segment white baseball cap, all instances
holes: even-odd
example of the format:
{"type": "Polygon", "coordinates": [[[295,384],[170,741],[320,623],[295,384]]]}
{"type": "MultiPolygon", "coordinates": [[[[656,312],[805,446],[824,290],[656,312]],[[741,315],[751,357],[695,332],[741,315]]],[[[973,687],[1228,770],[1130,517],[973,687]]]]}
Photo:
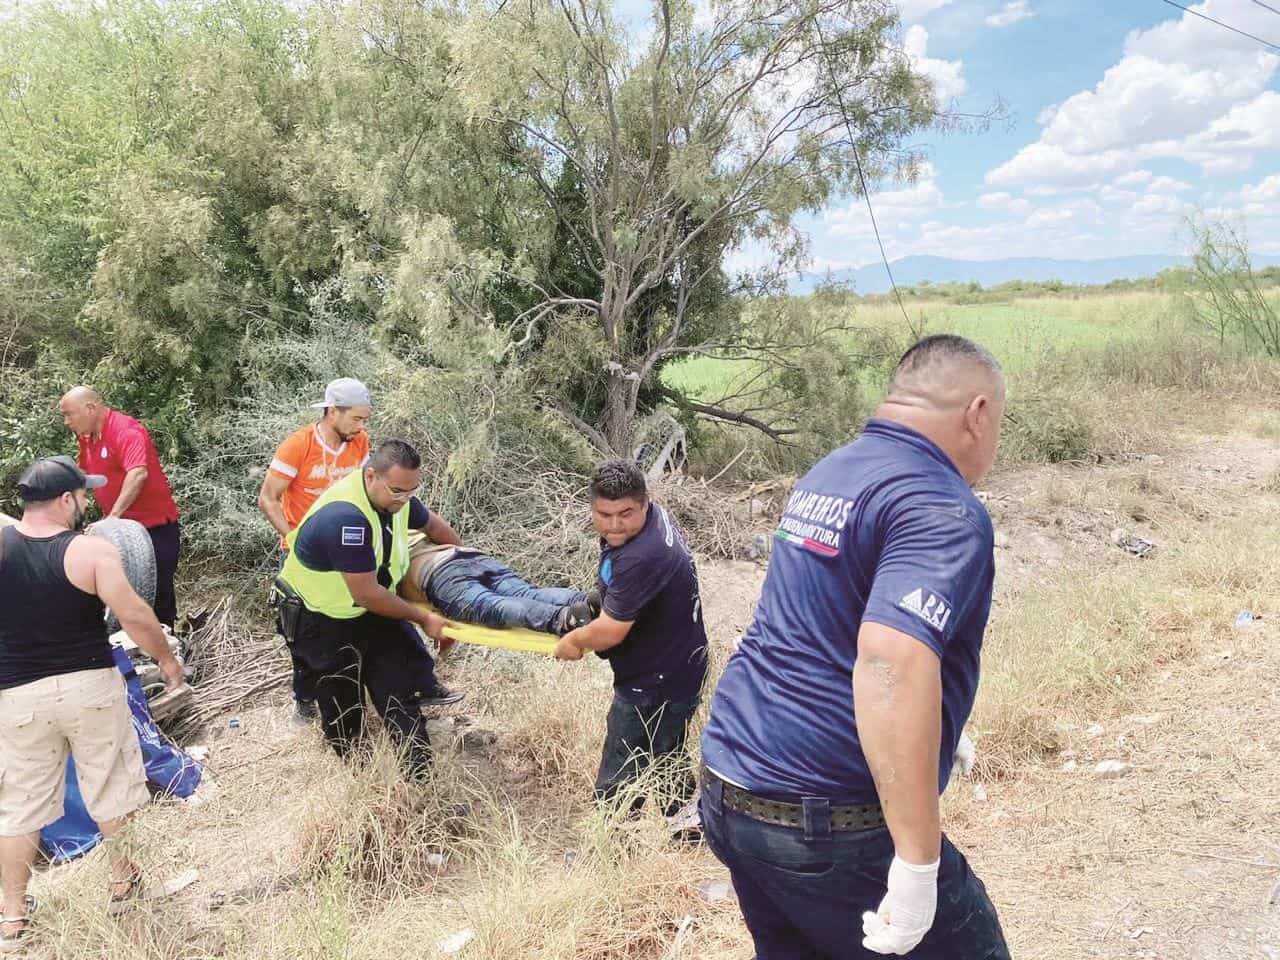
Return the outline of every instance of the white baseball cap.
{"type": "Polygon", "coordinates": [[[359,380],[352,378],[345,377],[333,380],[326,387],[323,400],[311,404],[310,408],[345,407],[372,406],[370,395],[366,386],[359,380]]]}

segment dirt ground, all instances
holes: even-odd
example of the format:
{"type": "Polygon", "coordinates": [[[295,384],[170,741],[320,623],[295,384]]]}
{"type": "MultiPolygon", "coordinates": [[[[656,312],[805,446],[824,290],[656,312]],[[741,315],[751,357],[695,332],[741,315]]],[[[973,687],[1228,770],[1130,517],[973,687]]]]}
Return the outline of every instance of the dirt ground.
{"type": "MultiPolygon", "coordinates": [[[[985,879],[1008,930],[1015,957],[1182,958],[1189,960],[1280,959],[1280,783],[1275,770],[1280,747],[1280,606],[1263,584],[1262,594],[1274,599],[1246,629],[1220,628],[1220,642],[1152,667],[1115,697],[1109,712],[1059,718],[1063,752],[991,784],[953,783],[947,813],[947,827],[985,879]],[[1092,770],[1104,758],[1132,764],[1129,775],[1101,780],[1092,770]]],[[[989,507],[1007,541],[997,550],[998,592],[1007,593],[1030,578],[1052,578],[1054,569],[1069,560],[1103,564],[1159,563],[1159,559],[1137,560],[1110,541],[1116,526],[1153,541],[1277,507],[1267,485],[1280,465],[1278,445],[1247,434],[1223,437],[1194,437],[1128,463],[1068,471],[1050,468],[1003,472],[989,486],[989,507]],[[1127,511],[1090,506],[1090,490],[1121,490],[1127,511]]]]}
{"type": "MultiPolygon", "coordinates": [[[[1149,667],[1091,716],[1068,711],[1057,718],[1061,751],[1026,763],[998,779],[954,781],[946,797],[944,825],[987,883],[1017,958],[1166,958],[1170,960],[1280,960],[1280,791],[1275,762],[1280,753],[1280,602],[1273,602],[1251,626],[1218,630],[1215,642],[1149,667]],[[1132,765],[1116,780],[1097,777],[1093,766],[1105,758],[1132,765]]],[[[333,760],[313,731],[295,728],[279,695],[237,711],[238,731],[219,719],[205,736],[217,789],[202,805],[164,804],[147,813],[152,855],[165,870],[195,863],[202,879],[164,909],[182,956],[252,955],[250,931],[311,902],[296,874],[296,852],[307,823],[298,808],[331,792],[333,760]]],[[[1160,562],[1159,554],[1142,561],[1112,542],[1115,529],[1157,543],[1278,505],[1270,482],[1280,468],[1278,445],[1244,433],[1183,439],[1131,460],[1100,465],[1001,469],[982,491],[997,526],[997,602],[1006,603],[1028,585],[1052,583],[1057,572],[1084,563],[1101,568],[1160,562]]],[[[764,565],[752,562],[703,562],[704,604],[714,646],[723,655],[747,626],[764,579],[764,565]]],[[[729,902],[705,906],[700,922],[730,935],[700,943],[696,929],[675,957],[747,958],[750,948],[729,902]]],[[[518,792],[520,777],[500,761],[504,743],[500,728],[496,744],[481,743],[472,767],[508,778],[518,792]]],[[[466,877],[443,870],[437,885],[418,891],[427,903],[465,896],[466,877]]],[[[36,884],[56,905],[64,878],[94,867],[82,864],[43,873],[36,884]]],[[[704,850],[688,854],[691,880],[724,873],[704,850]]],[[[485,677],[498,688],[521,682],[501,661],[485,677]]],[[[441,744],[469,729],[448,719],[435,725],[441,744]]],[[[547,826],[547,855],[562,856],[561,837],[547,826]]],[[[161,914],[149,913],[126,923],[152,923],[161,914]]],[[[409,951],[414,956],[435,955],[429,944],[409,951]]]]}
{"type": "MultiPolygon", "coordinates": [[[[1117,696],[1110,712],[1058,718],[1062,752],[991,783],[957,778],[948,791],[944,826],[989,886],[1016,958],[1161,958],[1165,960],[1280,960],[1280,678],[1280,602],[1247,629],[1226,631],[1224,642],[1146,672],[1141,683],[1117,696]],[[1129,774],[1117,779],[1099,779],[1092,770],[1104,758],[1131,764],[1129,774]]],[[[1051,582],[1063,567],[1146,564],[1112,542],[1115,529],[1158,543],[1191,529],[1250,515],[1280,464],[1280,445],[1248,434],[1186,438],[1130,461],[1087,466],[1045,466],[999,470],[980,490],[997,525],[997,603],[1032,582],[1051,582]]],[[[755,564],[734,563],[708,568],[708,623],[723,622],[725,635],[741,633],[764,577],[755,564]]]]}

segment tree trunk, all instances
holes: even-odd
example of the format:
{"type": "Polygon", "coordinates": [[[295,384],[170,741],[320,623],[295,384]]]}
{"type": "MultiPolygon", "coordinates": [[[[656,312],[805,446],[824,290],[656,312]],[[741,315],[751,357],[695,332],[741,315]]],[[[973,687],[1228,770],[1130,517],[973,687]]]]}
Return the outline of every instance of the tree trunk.
{"type": "Polygon", "coordinates": [[[627,371],[619,364],[611,362],[607,371],[606,396],[603,414],[603,433],[614,454],[621,457],[630,457],[632,434],[632,416],[629,402],[630,386],[627,371]]]}

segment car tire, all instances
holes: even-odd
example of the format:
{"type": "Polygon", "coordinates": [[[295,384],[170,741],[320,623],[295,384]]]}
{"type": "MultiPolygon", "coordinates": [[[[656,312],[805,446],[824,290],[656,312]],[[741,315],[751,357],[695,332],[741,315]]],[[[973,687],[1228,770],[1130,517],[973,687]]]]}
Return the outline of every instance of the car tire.
{"type": "MultiPolygon", "coordinates": [[[[93,524],[90,533],[112,543],[120,553],[127,579],[134,590],[149,606],[154,603],[156,588],[156,561],[154,549],[150,536],[144,526],[136,521],[125,519],[104,519],[93,524]]],[[[108,607],[107,616],[107,626],[110,634],[122,629],[119,621],[108,607]]]]}

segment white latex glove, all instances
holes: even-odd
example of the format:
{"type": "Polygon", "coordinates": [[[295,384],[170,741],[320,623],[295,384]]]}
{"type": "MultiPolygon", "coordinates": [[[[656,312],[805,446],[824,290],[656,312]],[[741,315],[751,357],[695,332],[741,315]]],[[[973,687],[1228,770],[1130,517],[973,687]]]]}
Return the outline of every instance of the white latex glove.
{"type": "Polygon", "coordinates": [[[877,953],[903,955],[917,946],[933,924],[937,903],[937,882],[940,860],[927,865],[910,864],[895,855],[888,873],[887,892],[875,913],[868,911],[863,914],[864,948],[877,953]]]}
{"type": "Polygon", "coordinates": [[[971,739],[962,730],[955,749],[952,773],[953,777],[958,772],[966,775],[972,772],[976,759],[976,749],[971,739]]]}

